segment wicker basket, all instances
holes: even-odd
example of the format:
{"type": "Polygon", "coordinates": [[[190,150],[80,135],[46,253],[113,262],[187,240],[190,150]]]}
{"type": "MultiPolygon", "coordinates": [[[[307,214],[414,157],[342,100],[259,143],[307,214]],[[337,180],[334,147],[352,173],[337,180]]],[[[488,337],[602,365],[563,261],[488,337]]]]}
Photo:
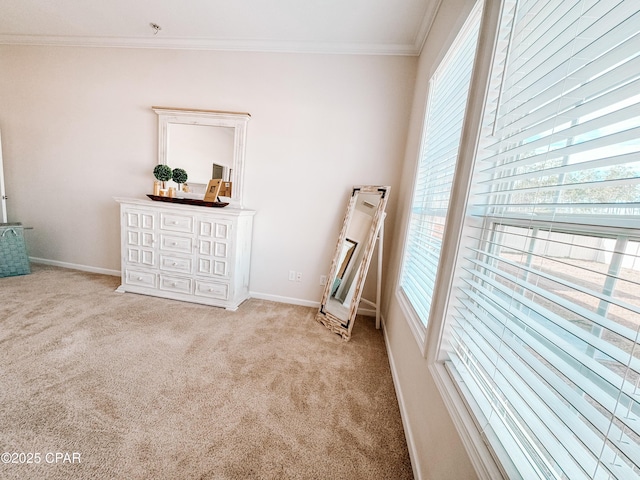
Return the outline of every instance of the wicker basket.
{"type": "Polygon", "coordinates": [[[0,277],[4,277],[29,274],[30,272],[30,266],[24,238],[24,229],[20,223],[0,223],[0,277]]]}

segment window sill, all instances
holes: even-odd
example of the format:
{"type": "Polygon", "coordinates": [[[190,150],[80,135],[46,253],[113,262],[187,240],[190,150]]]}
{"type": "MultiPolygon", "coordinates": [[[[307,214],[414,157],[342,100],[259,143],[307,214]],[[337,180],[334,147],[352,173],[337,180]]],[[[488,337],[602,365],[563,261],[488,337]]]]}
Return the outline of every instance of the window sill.
{"type": "Polygon", "coordinates": [[[480,480],[487,480],[504,479],[508,478],[497,463],[484,440],[483,435],[467,405],[453,379],[452,374],[442,362],[437,362],[430,365],[429,369],[440,394],[454,424],[471,462],[480,480]]]}

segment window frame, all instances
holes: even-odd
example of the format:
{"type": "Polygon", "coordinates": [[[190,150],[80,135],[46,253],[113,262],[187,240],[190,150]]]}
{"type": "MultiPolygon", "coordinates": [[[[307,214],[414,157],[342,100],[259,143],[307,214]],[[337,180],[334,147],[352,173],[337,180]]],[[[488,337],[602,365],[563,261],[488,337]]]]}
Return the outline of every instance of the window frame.
{"type": "MultiPolygon", "coordinates": [[[[474,163],[480,137],[485,100],[489,92],[491,81],[489,77],[492,70],[494,50],[497,44],[502,7],[508,0],[486,0],[480,30],[479,47],[476,55],[467,110],[452,192],[445,227],[443,246],[437,277],[437,288],[434,294],[424,345],[422,351],[430,372],[479,478],[486,479],[509,478],[509,473],[516,470],[507,460],[498,460],[493,451],[487,444],[487,436],[491,436],[493,432],[482,432],[480,426],[482,419],[469,396],[464,394],[465,384],[463,379],[445,363],[446,355],[441,347],[444,341],[446,316],[451,301],[454,276],[459,260],[458,255],[471,240],[464,237],[465,227],[470,221],[466,208],[471,191],[474,163]]],[[[593,236],[610,236],[613,230],[623,235],[628,234],[623,227],[603,228],[594,228],[590,225],[571,224],[572,233],[593,236]]],[[[633,237],[638,237],[638,229],[633,229],[633,237]]],[[[472,221],[484,222],[484,218],[472,221]]]]}
{"type": "Polygon", "coordinates": [[[405,304],[404,295],[399,287],[400,273],[397,278],[396,297],[419,346],[422,355],[426,360],[429,371],[478,477],[483,480],[494,480],[498,478],[507,478],[506,472],[487,444],[479,426],[478,419],[473,415],[461,390],[464,382],[456,382],[444,362],[445,358],[440,348],[444,333],[444,315],[448,307],[459,252],[463,243],[463,228],[466,218],[466,205],[469,197],[473,171],[473,164],[480,136],[485,101],[490,89],[490,74],[493,68],[494,51],[497,44],[503,2],[509,0],[484,0],[480,23],[480,27],[460,145],[443,236],[443,247],[436,277],[437,281],[428,322],[423,336],[417,335],[414,314],[411,307],[405,304]]]}
{"type": "MultiPolygon", "coordinates": [[[[429,117],[432,99],[433,84],[437,81],[441,71],[451,59],[454,54],[454,50],[462,44],[465,36],[473,26],[472,19],[473,15],[479,15],[479,29],[466,104],[457,159],[454,168],[454,172],[448,210],[443,228],[443,246],[444,248],[447,238],[445,233],[449,222],[449,211],[453,201],[453,185],[455,181],[460,160],[460,151],[463,147],[463,137],[468,120],[469,110],[481,41],[485,19],[485,12],[488,4],[499,4],[501,0],[477,0],[454,39],[448,46],[429,80],[429,85],[422,117],[422,123],[419,149],[412,178],[417,179],[420,171],[420,160],[423,156],[426,145],[426,137],[429,124],[429,117]]],[[[411,198],[404,236],[400,268],[396,279],[395,292],[396,299],[406,319],[423,357],[427,356],[427,349],[430,327],[432,320],[435,300],[443,295],[444,291],[440,286],[440,272],[443,267],[443,248],[440,249],[440,254],[434,282],[434,293],[429,314],[425,325],[402,287],[402,277],[407,256],[410,228],[410,213],[416,193],[417,185],[414,180],[412,187],[411,198]]]]}

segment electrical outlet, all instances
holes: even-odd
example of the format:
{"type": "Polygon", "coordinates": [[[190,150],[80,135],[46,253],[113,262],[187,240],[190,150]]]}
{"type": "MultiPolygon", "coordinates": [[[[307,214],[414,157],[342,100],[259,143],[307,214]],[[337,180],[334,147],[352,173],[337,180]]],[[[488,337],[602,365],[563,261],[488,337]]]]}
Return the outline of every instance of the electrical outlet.
{"type": "Polygon", "coordinates": [[[288,277],[289,281],[295,281],[296,279],[296,272],[290,269],[288,277]]]}
{"type": "Polygon", "coordinates": [[[320,284],[321,286],[325,286],[327,282],[327,276],[325,275],[321,275],[320,278],[320,284]]]}
{"type": "Polygon", "coordinates": [[[302,280],[302,276],[303,276],[302,272],[297,272],[296,275],[296,280],[297,282],[301,282],[302,280]]]}

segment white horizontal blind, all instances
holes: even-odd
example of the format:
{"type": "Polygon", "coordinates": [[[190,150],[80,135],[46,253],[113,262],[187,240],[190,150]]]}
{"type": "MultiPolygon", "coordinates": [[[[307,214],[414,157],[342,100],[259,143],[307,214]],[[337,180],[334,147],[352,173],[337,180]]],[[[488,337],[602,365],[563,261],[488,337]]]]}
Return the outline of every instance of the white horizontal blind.
{"type": "Polygon", "coordinates": [[[476,162],[466,239],[460,251],[459,278],[448,309],[448,363],[474,410],[484,433],[510,476],[517,478],[623,479],[640,478],[640,2],[636,0],[518,0],[513,8],[504,9],[500,48],[492,77],[495,86],[485,111],[484,132],[476,162]]]}
{"type": "Polygon", "coordinates": [[[400,289],[406,296],[423,325],[427,324],[439,260],[444,226],[449,204],[449,199],[459,147],[479,29],[481,8],[479,1],[451,48],[430,80],[429,96],[416,181],[415,185],[400,283],[400,289]]]}

